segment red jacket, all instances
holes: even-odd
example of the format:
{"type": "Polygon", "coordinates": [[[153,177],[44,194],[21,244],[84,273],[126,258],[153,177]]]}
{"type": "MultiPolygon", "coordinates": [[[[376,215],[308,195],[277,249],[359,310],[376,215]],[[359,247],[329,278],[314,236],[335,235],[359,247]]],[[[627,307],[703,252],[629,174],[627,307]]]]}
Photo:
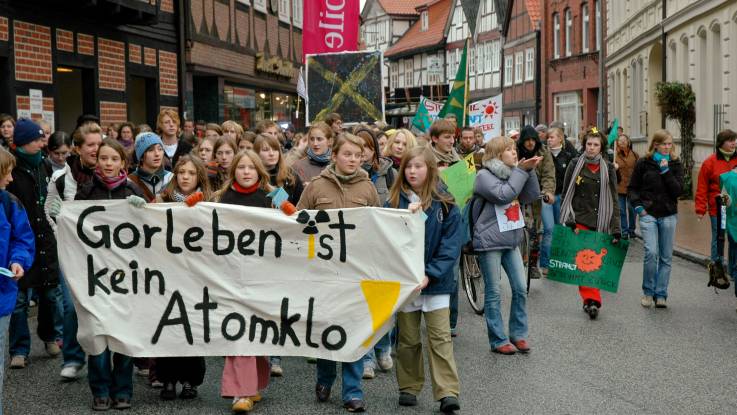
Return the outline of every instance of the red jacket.
{"type": "Polygon", "coordinates": [[[714,203],[715,197],[721,192],[720,185],[720,175],[730,171],[737,166],[737,156],[733,156],[728,162],[719,151],[711,155],[703,162],[699,173],[697,189],[695,199],[695,213],[700,216],[705,214],[708,207],[708,212],[710,216],[716,216],[716,207],[714,203]]]}

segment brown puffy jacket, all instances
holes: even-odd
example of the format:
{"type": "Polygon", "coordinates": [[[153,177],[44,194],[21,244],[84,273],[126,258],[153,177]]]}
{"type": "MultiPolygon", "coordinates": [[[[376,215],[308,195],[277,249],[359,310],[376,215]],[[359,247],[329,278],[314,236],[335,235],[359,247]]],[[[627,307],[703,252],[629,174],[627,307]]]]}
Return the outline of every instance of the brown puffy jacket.
{"type": "Polygon", "coordinates": [[[363,207],[376,207],[380,206],[379,196],[367,173],[360,169],[357,175],[345,183],[341,182],[330,168],[326,168],[305,188],[297,205],[297,209],[333,209],[363,207]]]}
{"type": "Polygon", "coordinates": [[[630,150],[626,157],[622,152],[618,151],[615,160],[618,166],[617,175],[618,179],[617,192],[620,195],[626,195],[628,192],[628,186],[637,161],[639,157],[634,151],[630,150]]]}

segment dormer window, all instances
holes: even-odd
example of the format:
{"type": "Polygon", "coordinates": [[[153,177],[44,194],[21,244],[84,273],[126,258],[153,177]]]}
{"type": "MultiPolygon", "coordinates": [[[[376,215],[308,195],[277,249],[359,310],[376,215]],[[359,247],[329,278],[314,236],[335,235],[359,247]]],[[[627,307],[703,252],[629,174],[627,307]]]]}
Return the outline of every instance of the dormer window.
{"type": "Polygon", "coordinates": [[[421,17],[420,15],[421,21],[421,31],[423,32],[428,30],[429,23],[428,12],[427,10],[421,12],[421,17]]]}

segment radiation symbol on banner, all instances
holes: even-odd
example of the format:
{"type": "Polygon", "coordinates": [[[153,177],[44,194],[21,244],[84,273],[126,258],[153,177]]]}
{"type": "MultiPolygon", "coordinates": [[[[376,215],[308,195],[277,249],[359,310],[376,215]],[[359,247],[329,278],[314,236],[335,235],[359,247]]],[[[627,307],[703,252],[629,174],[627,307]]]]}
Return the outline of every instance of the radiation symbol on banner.
{"type": "Polygon", "coordinates": [[[301,211],[296,219],[298,223],[304,224],[308,225],[303,229],[303,233],[308,235],[308,259],[314,259],[315,255],[315,234],[319,233],[317,226],[318,223],[330,222],[330,217],[324,210],[320,210],[315,215],[314,219],[310,218],[310,215],[305,211],[301,211]]]}

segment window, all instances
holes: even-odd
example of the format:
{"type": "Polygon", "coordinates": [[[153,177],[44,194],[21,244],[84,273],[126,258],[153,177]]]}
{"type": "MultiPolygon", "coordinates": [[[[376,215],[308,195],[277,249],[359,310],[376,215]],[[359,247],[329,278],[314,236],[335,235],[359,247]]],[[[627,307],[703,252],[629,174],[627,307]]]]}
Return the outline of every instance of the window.
{"type": "Polygon", "coordinates": [[[475,47],[471,47],[468,51],[468,58],[469,66],[468,71],[469,75],[473,75],[476,74],[476,58],[475,53],[476,49],[475,47]]]}
{"type": "Polygon", "coordinates": [[[535,56],[535,48],[528,48],[525,52],[525,80],[530,81],[534,79],[534,72],[535,64],[534,66],[535,56]]]}
{"type": "Polygon", "coordinates": [[[500,85],[501,59],[500,52],[501,44],[499,40],[495,40],[491,44],[487,44],[487,56],[491,56],[490,63],[491,61],[492,81],[492,88],[498,88],[500,85]]]}
{"type": "Polygon", "coordinates": [[[563,93],[554,95],[554,119],[558,120],[564,124],[564,131],[566,136],[573,137],[577,136],[582,118],[582,109],[581,98],[578,92],[572,92],[568,93],[563,93]]]}
{"type": "Polygon", "coordinates": [[[485,49],[486,44],[479,44],[481,45],[477,45],[477,61],[478,59],[477,69],[478,73],[483,73],[486,71],[486,67],[485,56],[486,58],[485,49]]]}
{"type": "Polygon", "coordinates": [[[595,36],[596,42],[595,44],[596,50],[599,50],[601,46],[601,21],[600,2],[599,0],[595,0],[595,32],[596,30],[595,36]]]}
{"type": "Polygon", "coordinates": [[[399,87],[398,83],[399,67],[397,62],[392,62],[390,68],[390,89],[393,88],[397,88],[399,87]]]}
{"type": "Polygon", "coordinates": [[[292,19],[294,27],[302,28],[303,20],[303,1],[292,1],[292,19]]]}
{"type": "Polygon", "coordinates": [[[512,80],[513,60],[513,56],[505,56],[504,59],[505,64],[504,71],[504,86],[511,86],[512,84],[512,80]]]}
{"type": "Polygon", "coordinates": [[[571,56],[572,52],[572,13],[570,9],[566,9],[565,14],[565,52],[566,56],[571,56]]]}
{"type": "Polygon", "coordinates": [[[279,20],[283,22],[288,23],[290,22],[290,9],[291,9],[289,0],[279,0],[278,11],[279,20]]]}
{"type": "Polygon", "coordinates": [[[508,135],[511,130],[520,130],[520,118],[518,117],[505,117],[504,120],[504,125],[505,133],[508,135]]]}
{"type": "Polygon", "coordinates": [[[554,57],[555,59],[560,58],[560,27],[559,16],[556,12],[553,15],[553,41],[554,57]]]}
{"type": "Polygon", "coordinates": [[[411,59],[406,59],[404,63],[405,83],[405,87],[410,87],[414,86],[413,81],[413,60],[411,59]]]}
{"type": "Polygon", "coordinates": [[[428,12],[429,11],[425,10],[421,12],[421,31],[423,32],[428,30],[429,22],[428,16],[428,12]]]}
{"type": "Polygon", "coordinates": [[[515,84],[521,83],[523,80],[523,52],[517,52],[515,55],[515,60],[514,64],[515,66],[514,70],[515,72],[515,76],[514,80],[515,84]]]}
{"type": "Polygon", "coordinates": [[[589,25],[590,27],[589,20],[589,15],[588,4],[583,4],[582,7],[582,35],[581,33],[582,39],[582,53],[589,53],[589,40],[590,34],[589,25]]]}

